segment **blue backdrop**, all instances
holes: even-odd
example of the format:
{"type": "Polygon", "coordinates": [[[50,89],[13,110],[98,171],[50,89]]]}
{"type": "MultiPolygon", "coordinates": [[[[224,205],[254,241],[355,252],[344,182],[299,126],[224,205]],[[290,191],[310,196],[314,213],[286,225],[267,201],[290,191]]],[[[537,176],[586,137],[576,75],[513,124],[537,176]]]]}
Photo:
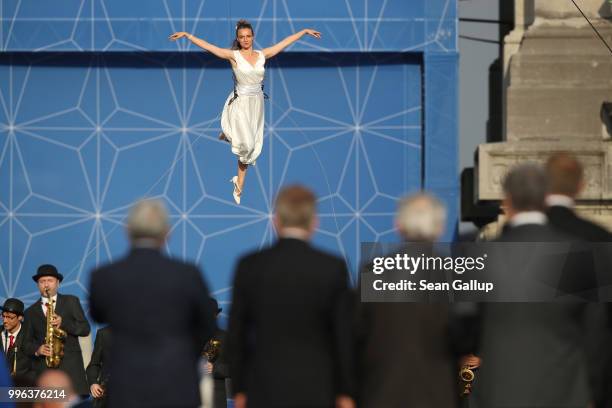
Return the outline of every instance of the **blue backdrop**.
{"type": "Polygon", "coordinates": [[[285,0],[254,1],[152,0],[133,2],[114,0],[82,0],[36,3],[17,0],[0,4],[0,297],[19,297],[28,305],[39,295],[30,277],[40,263],[55,263],[66,276],[62,291],[80,296],[86,308],[88,276],[93,267],[121,256],[128,248],[123,226],[131,202],[145,196],[162,197],[172,215],[172,236],[167,249],[174,255],[200,264],[212,289],[227,313],[231,295],[232,268],[240,254],[270,244],[275,238],[271,220],[272,200],[282,184],[300,182],[314,189],[319,197],[321,224],[315,243],[346,258],[355,277],[360,241],[396,240],[392,222],[398,196],[423,188],[434,191],[448,205],[450,214],[446,239],[453,239],[457,222],[458,188],[457,147],[457,0],[312,0],[304,3],[285,0]],[[302,28],[313,27],[323,32],[323,40],[305,38],[267,64],[265,146],[256,166],[249,170],[242,206],[233,204],[229,179],[236,172],[236,160],[226,144],[217,140],[221,107],[232,86],[230,65],[205,54],[186,41],[168,42],[169,33],[186,30],[223,47],[230,44],[236,19],[245,18],[254,23],[257,49],[269,45],[302,28]]]}

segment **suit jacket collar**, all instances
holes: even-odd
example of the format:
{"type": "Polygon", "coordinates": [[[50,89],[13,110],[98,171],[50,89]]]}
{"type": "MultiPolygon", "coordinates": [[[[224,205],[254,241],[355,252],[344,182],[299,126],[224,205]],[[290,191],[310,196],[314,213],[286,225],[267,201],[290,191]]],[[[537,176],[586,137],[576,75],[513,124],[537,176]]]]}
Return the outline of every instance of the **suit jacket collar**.
{"type": "Polygon", "coordinates": [[[131,245],[131,251],[144,249],[145,250],[151,250],[155,251],[160,252],[160,248],[157,241],[150,239],[143,239],[135,241],[131,245]]]}
{"type": "Polygon", "coordinates": [[[294,238],[306,241],[308,241],[311,235],[309,231],[302,228],[296,227],[287,227],[279,230],[279,237],[284,238],[294,238]]]}
{"type": "Polygon", "coordinates": [[[547,234],[551,231],[551,227],[549,225],[533,224],[524,224],[517,226],[511,226],[507,224],[503,227],[502,232],[497,240],[513,242],[517,240],[516,242],[525,242],[529,241],[538,242],[541,238],[540,234],[547,234]]]}
{"type": "Polygon", "coordinates": [[[132,247],[128,253],[128,257],[142,255],[156,255],[160,256],[162,255],[162,251],[161,250],[157,248],[147,247],[132,247]]]}
{"type": "Polygon", "coordinates": [[[505,232],[510,231],[535,229],[536,230],[541,230],[548,229],[548,224],[547,224],[525,223],[527,224],[513,225],[509,224],[505,224],[503,230],[505,232]]]}
{"type": "Polygon", "coordinates": [[[19,332],[18,333],[16,338],[15,339],[15,344],[18,344],[23,341],[24,337],[24,331],[23,322],[19,332]]]}
{"type": "Polygon", "coordinates": [[[288,237],[280,237],[278,241],[277,242],[277,246],[310,246],[309,242],[298,238],[288,237]]]}
{"type": "Polygon", "coordinates": [[[54,305],[55,311],[55,313],[61,316],[63,314],[60,312],[64,310],[65,302],[65,297],[62,295],[58,293],[57,296],[56,304],[54,305]]]}
{"type": "Polygon", "coordinates": [[[547,213],[551,215],[560,215],[576,217],[576,215],[573,209],[565,206],[559,205],[553,205],[548,208],[547,213]]]}
{"type": "Polygon", "coordinates": [[[22,322],[22,326],[15,339],[15,340],[14,344],[21,349],[23,343],[25,338],[25,334],[23,324],[22,322]]]}
{"type": "MultiPolygon", "coordinates": [[[[42,309],[43,307],[41,298],[39,298],[32,306],[34,310],[36,317],[45,321],[46,317],[42,309]]],[[[63,314],[57,310],[63,310],[65,302],[65,296],[57,292],[57,296],[55,308],[55,313],[61,316],[63,314]]]]}
{"type": "Polygon", "coordinates": [[[33,309],[34,316],[33,317],[37,319],[44,320],[45,320],[45,316],[42,310],[42,302],[40,298],[30,307],[33,309]]]}

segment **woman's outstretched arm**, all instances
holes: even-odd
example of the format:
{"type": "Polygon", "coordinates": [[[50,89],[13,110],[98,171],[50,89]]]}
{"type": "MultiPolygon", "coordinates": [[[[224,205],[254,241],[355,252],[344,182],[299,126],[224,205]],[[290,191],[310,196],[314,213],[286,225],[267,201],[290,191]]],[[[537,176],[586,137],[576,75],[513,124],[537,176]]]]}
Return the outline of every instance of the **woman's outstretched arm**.
{"type": "Polygon", "coordinates": [[[263,50],[264,56],[267,59],[271,58],[275,56],[282,51],[287,47],[297,41],[305,35],[309,35],[319,39],[321,38],[321,33],[315,30],[311,29],[305,29],[298,32],[287,37],[278,43],[270,47],[263,50]]]}
{"type": "Polygon", "coordinates": [[[218,57],[224,59],[233,59],[233,52],[229,49],[221,48],[215,45],[198,38],[191,34],[186,32],[177,32],[168,37],[170,40],[175,41],[181,38],[185,37],[191,41],[194,44],[218,57]]]}

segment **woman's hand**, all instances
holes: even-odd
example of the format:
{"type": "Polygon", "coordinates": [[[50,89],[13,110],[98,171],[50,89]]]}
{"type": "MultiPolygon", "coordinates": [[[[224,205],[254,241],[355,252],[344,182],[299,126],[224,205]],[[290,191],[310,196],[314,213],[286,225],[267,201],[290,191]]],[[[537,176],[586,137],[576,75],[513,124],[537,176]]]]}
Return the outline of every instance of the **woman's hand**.
{"type": "Polygon", "coordinates": [[[321,33],[315,30],[311,29],[304,29],[303,32],[304,34],[312,36],[318,39],[322,38],[321,37],[321,33]]]}
{"type": "Polygon", "coordinates": [[[186,32],[177,32],[169,36],[169,40],[175,41],[181,38],[185,37],[189,38],[190,34],[186,32]]]}

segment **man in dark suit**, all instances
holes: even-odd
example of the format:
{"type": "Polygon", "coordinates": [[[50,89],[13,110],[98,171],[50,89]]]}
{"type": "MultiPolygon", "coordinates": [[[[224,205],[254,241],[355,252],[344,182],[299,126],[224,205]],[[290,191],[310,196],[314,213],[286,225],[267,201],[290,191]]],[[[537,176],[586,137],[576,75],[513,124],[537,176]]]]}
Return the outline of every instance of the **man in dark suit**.
{"type": "MultiPolygon", "coordinates": [[[[480,340],[482,363],[477,393],[479,406],[488,408],[522,406],[537,407],[586,407],[593,399],[589,383],[588,364],[584,357],[585,351],[584,345],[585,335],[583,326],[586,314],[587,303],[488,303],[483,305],[480,340]]],[[[547,190],[547,177],[540,165],[525,164],[512,169],[503,181],[504,198],[503,206],[509,221],[497,241],[501,243],[524,242],[571,242],[574,238],[552,228],[547,221],[544,202],[547,190]]],[[[526,265],[514,255],[503,264],[526,265]]]]}
{"type": "Polygon", "coordinates": [[[90,362],[86,369],[87,378],[90,388],[90,394],[95,400],[94,405],[98,408],[106,407],[106,387],[109,379],[108,364],[110,357],[111,333],[111,328],[108,326],[97,330],[93,351],[90,362]]]}
{"type": "Polygon", "coordinates": [[[210,307],[208,289],[197,266],[171,259],[161,252],[169,231],[168,215],[162,203],[155,200],[144,200],[137,203],[130,212],[127,229],[132,249],[125,258],[92,272],[90,292],[90,309],[92,317],[100,323],[108,323],[112,327],[113,341],[110,368],[108,403],[110,407],[194,407],[200,405],[200,396],[198,390],[198,362],[204,345],[212,335],[215,329],[214,314],[210,307]]]}
{"type": "Polygon", "coordinates": [[[548,160],[546,166],[547,175],[549,180],[549,193],[546,199],[548,219],[551,225],[567,233],[581,238],[586,241],[595,242],[612,242],[612,236],[608,230],[577,215],[574,210],[575,201],[585,187],[583,166],[573,155],[566,153],[558,153],[551,156],[548,160]]]}
{"type": "Polygon", "coordinates": [[[308,243],[317,226],[316,199],[313,193],[301,186],[288,186],[280,192],[276,201],[274,221],[280,239],[273,247],[246,256],[239,261],[234,279],[233,301],[230,313],[228,336],[231,375],[236,408],[286,407],[353,407],[350,373],[350,325],[347,269],[343,260],[315,249],[308,243]]]}
{"type": "MultiPolygon", "coordinates": [[[[402,302],[357,302],[357,335],[359,367],[358,406],[365,408],[391,408],[418,407],[422,408],[455,407],[458,399],[457,377],[458,371],[458,355],[470,351],[457,349],[458,344],[451,335],[454,317],[448,304],[437,304],[402,302]]],[[[428,194],[420,193],[405,198],[400,202],[395,223],[399,233],[404,241],[425,243],[437,241],[444,231],[446,216],[445,208],[439,200],[428,194]]]]}
{"type": "Polygon", "coordinates": [[[23,325],[24,305],[19,299],[13,298],[9,298],[4,303],[2,310],[3,325],[2,340],[3,349],[10,372],[13,377],[17,377],[34,379],[31,364],[31,358],[25,351],[25,344],[27,344],[27,333],[23,325]]]}
{"type": "Polygon", "coordinates": [[[67,335],[64,342],[64,354],[58,369],[64,370],[69,376],[76,392],[81,395],[88,395],[88,391],[82,354],[78,336],[88,336],[90,330],[90,326],[85,316],[79,300],[76,296],[59,294],[58,289],[63,277],[53,265],[46,264],[39,267],[36,274],[32,278],[36,282],[42,297],[25,310],[25,325],[29,340],[26,350],[33,359],[33,369],[39,376],[46,368],[46,356],[51,355],[51,348],[45,343],[47,312],[51,301],[55,312],[52,321],[52,326],[64,330],[67,335]]]}
{"type": "MultiPolygon", "coordinates": [[[[564,152],[551,155],[546,164],[546,169],[549,182],[549,194],[546,199],[547,207],[547,215],[551,225],[569,234],[590,242],[612,242],[612,234],[604,228],[577,215],[574,209],[576,199],[584,189],[585,185],[583,165],[572,154],[564,152]]],[[[597,352],[589,358],[591,365],[595,369],[591,379],[595,392],[596,407],[612,407],[612,388],[608,385],[612,383],[612,354],[608,346],[612,338],[612,326],[607,331],[602,333],[596,331],[600,336],[590,336],[587,340],[597,352]],[[602,371],[605,374],[599,375],[602,371]]],[[[597,308],[591,308],[587,322],[587,327],[591,328],[599,324],[603,317],[597,308]]],[[[612,318],[612,308],[606,312],[612,318]]]]}

